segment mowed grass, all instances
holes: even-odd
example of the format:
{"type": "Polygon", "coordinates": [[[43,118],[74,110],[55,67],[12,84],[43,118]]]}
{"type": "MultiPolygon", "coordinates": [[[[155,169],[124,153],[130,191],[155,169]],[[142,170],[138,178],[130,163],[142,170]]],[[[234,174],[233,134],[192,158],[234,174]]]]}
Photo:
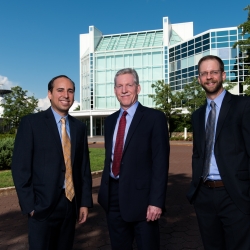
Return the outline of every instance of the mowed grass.
{"type": "Polygon", "coordinates": [[[105,149],[103,148],[89,148],[90,163],[91,169],[92,172],[96,171],[103,170],[104,164],[105,153],[105,149]]]}
{"type": "Polygon", "coordinates": [[[14,185],[11,172],[10,170],[3,170],[5,171],[0,171],[0,188],[14,186],[14,185]]]}
{"type": "MultiPolygon", "coordinates": [[[[92,173],[94,171],[98,171],[103,169],[104,165],[105,149],[103,148],[89,148],[90,164],[92,173]]],[[[5,171],[0,171],[0,188],[9,187],[14,185],[12,177],[11,170],[3,170],[5,171]]]]}

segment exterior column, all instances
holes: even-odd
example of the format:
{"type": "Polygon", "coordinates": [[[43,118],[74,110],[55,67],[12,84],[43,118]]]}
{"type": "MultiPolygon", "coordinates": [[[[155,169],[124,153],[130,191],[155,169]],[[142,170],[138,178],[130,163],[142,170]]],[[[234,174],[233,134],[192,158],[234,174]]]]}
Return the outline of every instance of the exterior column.
{"type": "Polygon", "coordinates": [[[90,115],[90,138],[93,138],[93,117],[94,116],[90,115]]]}

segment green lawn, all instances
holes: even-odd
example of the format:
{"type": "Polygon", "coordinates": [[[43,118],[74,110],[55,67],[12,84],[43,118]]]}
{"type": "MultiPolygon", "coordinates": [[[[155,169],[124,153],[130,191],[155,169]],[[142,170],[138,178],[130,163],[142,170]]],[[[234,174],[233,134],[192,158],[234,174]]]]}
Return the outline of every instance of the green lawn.
{"type": "MultiPolygon", "coordinates": [[[[91,169],[92,173],[94,171],[102,170],[104,165],[105,149],[103,148],[91,148],[89,149],[90,155],[90,161],[91,169]]],[[[13,182],[11,172],[10,170],[3,170],[5,171],[0,171],[0,188],[12,186],[14,185],[13,182]]]]}
{"type": "Polygon", "coordinates": [[[91,169],[92,172],[100,170],[102,170],[104,166],[105,150],[104,148],[89,148],[90,163],[91,169]]]}
{"type": "Polygon", "coordinates": [[[0,171],[0,188],[13,186],[14,184],[13,185],[12,175],[10,170],[3,170],[5,171],[0,171]]]}

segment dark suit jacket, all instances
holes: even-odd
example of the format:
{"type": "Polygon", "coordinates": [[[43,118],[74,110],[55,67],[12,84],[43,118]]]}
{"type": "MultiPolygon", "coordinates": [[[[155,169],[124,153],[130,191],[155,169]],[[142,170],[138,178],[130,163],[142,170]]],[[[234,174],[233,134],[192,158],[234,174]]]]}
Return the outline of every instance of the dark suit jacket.
{"type": "MultiPolygon", "coordinates": [[[[48,110],[23,117],[19,126],[15,141],[12,163],[12,173],[22,212],[26,215],[35,209],[34,216],[38,219],[44,219],[50,214],[57,203],[63,187],[65,178],[65,167],[62,148],[61,141],[57,126],[51,108],[48,110]]],[[[92,207],[92,196],[91,192],[92,186],[87,139],[87,130],[83,123],[69,115],[68,117],[69,121],[71,142],[71,153],[74,185],[77,208],[84,206],[87,207],[92,207]]]]}
{"type": "MultiPolygon", "coordinates": [[[[218,119],[215,138],[214,152],[217,164],[222,180],[229,195],[233,201],[243,213],[250,214],[250,101],[249,97],[237,96],[231,94],[227,92],[223,100],[218,119]]],[[[201,179],[204,159],[205,141],[205,120],[206,104],[192,114],[193,136],[192,176],[192,180],[187,197],[191,203],[194,199],[195,195],[201,179]]]]}
{"type": "MultiPolygon", "coordinates": [[[[123,152],[119,177],[119,201],[121,216],[126,221],[134,221],[145,220],[148,205],[156,206],[163,209],[165,205],[165,201],[169,163],[169,141],[166,117],[162,112],[145,107],[139,104],[136,111],[129,129],[126,139],[123,152]]],[[[109,196],[109,181],[113,135],[118,116],[120,111],[117,111],[105,120],[105,164],[99,192],[98,201],[107,213],[108,212],[109,196]]]]}

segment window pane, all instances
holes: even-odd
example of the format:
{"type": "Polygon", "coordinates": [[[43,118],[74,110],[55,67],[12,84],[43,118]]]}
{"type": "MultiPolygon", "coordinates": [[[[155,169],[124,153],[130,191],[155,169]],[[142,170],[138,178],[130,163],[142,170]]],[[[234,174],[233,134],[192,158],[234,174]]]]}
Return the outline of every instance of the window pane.
{"type": "Polygon", "coordinates": [[[228,31],[218,31],[217,34],[217,36],[228,36],[228,31]]]}
{"type": "Polygon", "coordinates": [[[224,48],[222,49],[218,49],[218,56],[222,59],[229,59],[230,57],[230,48],[224,48]]]}
{"type": "Polygon", "coordinates": [[[161,65],[162,63],[162,56],[161,52],[153,52],[152,55],[152,64],[155,65],[161,65]]]}
{"type": "Polygon", "coordinates": [[[117,70],[118,68],[118,70],[124,67],[123,60],[123,56],[119,55],[115,56],[115,66],[117,70]]]}
{"type": "Polygon", "coordinates": [[[134,59],[133,57],[134,60],[133,67],[141,67],[142,66],[141,59],[141,54],[134,54],[134,59]]]}
{"type": "Polygon", "coordinates": [[[105,67],[105,57],[104,56],[102,57],[97,57],[96,60],[96,67],[99,69],[104,69],[105,67]]]}
{"type": "Polygon", "coordinates": [[[188,66],[191,67],[189,66],[194,66],[195,63],[194,56],[192,56],[188,58],[188,66]]]}
{"type": "Polygon", "coordinates": [[[223,42],[228,41],[228,37],[217,37],[217,42],[223,42]]]}

